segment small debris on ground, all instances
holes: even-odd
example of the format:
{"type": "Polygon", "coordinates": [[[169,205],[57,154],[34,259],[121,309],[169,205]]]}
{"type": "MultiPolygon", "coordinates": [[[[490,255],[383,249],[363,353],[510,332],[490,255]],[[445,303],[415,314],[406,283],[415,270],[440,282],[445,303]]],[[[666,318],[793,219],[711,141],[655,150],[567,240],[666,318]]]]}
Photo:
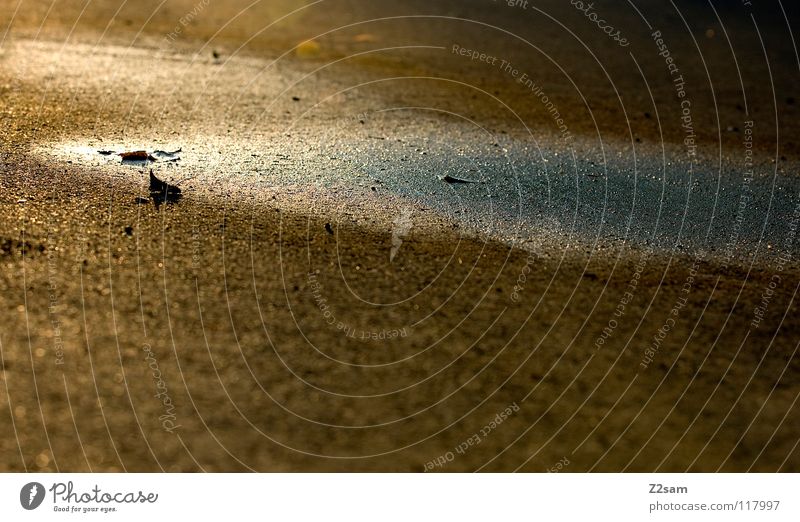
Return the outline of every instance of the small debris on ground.
{"type": "Polygon", "coordinates": [[[181,148],[174,151],[170,151],[156,150],[151,153],[145,150],[118,152],[111,150],[97,150],[98,154],[106,156],[116,155],[120,157],[123,164],[130,165],[136,165],[140,166],[159,161],[175,161],[180,160],[181,148]]]}
{"type": "Polygon", "coordinates": [[[302,58],[311,58],[317,56],[320,52],[320,45],[316,42],[312,40],[309,40],[299,43],[295,49],[295,53],[297,57],[302,58]]]}
{"type": "Polygon", "coordinates": [[[149,187],[150,193],[157,207],[162,203],[175,203],[182,198],[182,192],[180,188],[158,179],[153,173],[152,168],[149,175],[150,177],[150,185],[149,187]]]}
{"type": "Polygon", "coordinates": [[[451,184],[456,183],[482,183],[482,181],[478,180],[459,178],[450,175],[446,175],[440,179],[451,184]]]}
{"type": "Polygon", "coordinates": [[[143,161],[150,160],[155,161],[155,158],[145,151],[141,150],[140,151],[126,152],[119,153],[119,155],[123,161],[137,161],[135,160],[143,161]]]}
{"type": "Polygon", "coordinates": [[[368,33],[361,33],[353,37],[353,41],[360,43],[364,43],[375,42],[377,39],[375,35],[368,33]]]}
{"type": "Polygon", "coordinates": [[[176,161],[180,159],[180,154],[183,150],[180,148],[172,152],[167,151],[157,150],[152,153],[152,155],[159,160],[164,161],[176,161]]]}

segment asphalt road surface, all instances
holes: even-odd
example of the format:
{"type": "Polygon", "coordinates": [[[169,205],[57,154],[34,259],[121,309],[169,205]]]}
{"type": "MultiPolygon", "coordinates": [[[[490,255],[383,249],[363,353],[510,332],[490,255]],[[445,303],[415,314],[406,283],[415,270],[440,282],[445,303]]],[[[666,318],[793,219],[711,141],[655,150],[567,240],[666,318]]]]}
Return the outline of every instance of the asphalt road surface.
{"type": "Polygon", "coordinates": [[[219,2],[214,0],[157,2],[0,0],[0,471],[798,471],[799,333],[797,313],[800,134],[796,7],[775,2],[594,2],[411,1],[219,2]]]}

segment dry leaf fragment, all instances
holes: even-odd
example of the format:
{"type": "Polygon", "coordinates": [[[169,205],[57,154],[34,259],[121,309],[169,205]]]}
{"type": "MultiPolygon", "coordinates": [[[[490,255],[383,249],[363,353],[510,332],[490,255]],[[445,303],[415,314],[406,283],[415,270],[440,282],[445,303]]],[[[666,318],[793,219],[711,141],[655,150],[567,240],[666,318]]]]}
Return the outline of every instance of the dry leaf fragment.
{"type": "Polygon", "coordinates": [[[156,159],[146,151],[140,150],[141,151],[125,152],[119,153],[119,155],[123,161],[145,161],[150,160],[154,161],[156,159]]]}

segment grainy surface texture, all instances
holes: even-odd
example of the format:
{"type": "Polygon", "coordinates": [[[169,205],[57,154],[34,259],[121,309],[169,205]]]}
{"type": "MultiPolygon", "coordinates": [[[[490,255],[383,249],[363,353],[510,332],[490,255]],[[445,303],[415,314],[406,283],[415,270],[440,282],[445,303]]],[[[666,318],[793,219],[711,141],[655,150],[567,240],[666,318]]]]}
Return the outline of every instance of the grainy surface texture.
{"type": "Polygon", "coordinates": [[[800,325],[797,317],[800,130],[800,68],[793,37],[799,23],[795,7],[769,2],[601,2],[582,12],[574,2],[410,1],[198,1],[0,1],[0,471],[778,471],[800,471],[798,410],[800,325]],[[118,154],[145,150],[138,162],[118,154]]]}

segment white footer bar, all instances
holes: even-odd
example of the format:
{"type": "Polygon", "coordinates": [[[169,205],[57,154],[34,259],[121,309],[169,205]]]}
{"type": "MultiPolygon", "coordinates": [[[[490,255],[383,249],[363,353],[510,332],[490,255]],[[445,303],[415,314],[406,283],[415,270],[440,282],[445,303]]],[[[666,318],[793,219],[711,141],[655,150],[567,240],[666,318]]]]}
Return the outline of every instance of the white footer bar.
{"type": "Polygon", "coordinates": [[[584,474],[218,474],[4,474],[0,476],[0,520],[74,520],[143,521],[143,517],[158,520],[196,515],[205,520],[250,520],[351,522],[453,520],[487,522],[493,520],[576,520],[580,517],[602,520],[800,521],[800,482],[797,475],[667,474],[588,475],[584,474]]]}

